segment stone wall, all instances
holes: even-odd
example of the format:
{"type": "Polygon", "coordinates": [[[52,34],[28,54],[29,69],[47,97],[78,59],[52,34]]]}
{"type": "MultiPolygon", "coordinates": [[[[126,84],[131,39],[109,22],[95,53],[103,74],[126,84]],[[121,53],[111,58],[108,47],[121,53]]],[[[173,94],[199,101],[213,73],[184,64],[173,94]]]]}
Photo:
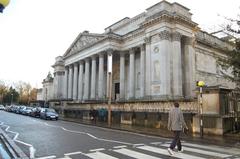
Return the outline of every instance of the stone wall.
{"type": "Polygon", "coordinates": [[[196,80],[200,80],[205,81],[206,85],[210,86],[221,85],[232,89],[235,88],[235,83],[234,83],[229,80],[225,78],[221,72],[222,71],[220,67],[218,66],[217,62],[217,58],[223,53],[221,50],[217,50],[213,48],[204,47],[206,48],[204,48],[199,45],[197,45],[195,51],[196,49],[196,80]]]}

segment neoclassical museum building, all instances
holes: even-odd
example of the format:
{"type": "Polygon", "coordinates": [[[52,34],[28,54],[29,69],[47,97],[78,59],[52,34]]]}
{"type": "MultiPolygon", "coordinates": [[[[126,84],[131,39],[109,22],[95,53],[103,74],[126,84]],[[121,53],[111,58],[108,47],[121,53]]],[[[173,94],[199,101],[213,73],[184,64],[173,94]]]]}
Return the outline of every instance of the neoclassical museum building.
{"type": "Polygon", "coordinates": [[[161,1],[132,18],[126,17],[107,27],[103,33],[92,33],[88,31],[84,31],[80,33],[62,56],[58,56],[54,65],[54,74],[53,79],[44,79],[43,83],[42,96],[43,100],[68,100],[71,104],[69,108],[73,105],[77,106],[86,103],[90,101],[100,103],[106,101],[110,91],[112,102],[116,102],[125,103],[129,102],[174,101],[196,100],[196,81],[203,80],[209,86],[222,86],[225,88],[234,88],[235,84],[229,81],[223,77],[221,69],[216,62],[218,57],[226,57],[226,51],[233,47],[231,44],[209,33],[203,31],[199,28],[197,23],[192,21],[192,15],[189,9],[177,3],[170,3],[166,1],[161,1]]]}

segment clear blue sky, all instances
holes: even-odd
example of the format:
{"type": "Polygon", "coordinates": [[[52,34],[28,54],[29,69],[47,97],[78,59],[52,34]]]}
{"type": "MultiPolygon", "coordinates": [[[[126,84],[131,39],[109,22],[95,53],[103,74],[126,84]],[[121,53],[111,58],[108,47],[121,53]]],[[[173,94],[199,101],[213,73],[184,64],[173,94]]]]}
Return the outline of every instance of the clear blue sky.
{"type": "MultiPolygon", "coordinates": [[[[0,16],[0,64],[0,79],[10,83],[20,81],[30,82],[33,86],[41,87],[41,83],[49,71],[53,72],[52,65],[54,64],[56,56],[63,55],[67,49],[79,33],[85,30],[97,33],[103,33],[106,27],[125,17],[132,17],[142,12],[147,8],[161,1],[159,0],[86,0],[11,0],[10,4],[0,16]]],[[[169,0],[169,2],[177,2],[189,8],[193,16],[193,21],[197,22],[202,30],[215,31],[219,29],[219,25],[223,24],[224,20],[223,16],[236,18],[240,11],[240,0],[169,0]]]]}

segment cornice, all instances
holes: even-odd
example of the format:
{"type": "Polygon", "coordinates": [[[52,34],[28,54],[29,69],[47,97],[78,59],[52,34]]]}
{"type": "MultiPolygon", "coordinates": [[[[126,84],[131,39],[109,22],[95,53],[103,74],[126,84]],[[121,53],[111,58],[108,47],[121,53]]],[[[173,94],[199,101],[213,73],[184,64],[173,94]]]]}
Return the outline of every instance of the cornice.
{"type": "Polygon", "coordinates": [[[170,13],[167,11],[163,11],[159,12],[153,15],[146,18],[145,22],[144,22],[139,26],[145,28],[146,28],[151,26],[157,23],[162,22],[177,23],[181,23],[181,24],[186,26],[192,28],[196,27],[198,24],[192,21],[192,20],[188,18],[183,16],[176,13],[172,14],[174,13],[170,13]]]}
{"type": "Polygon", "coordinates": [[[197,45],[202,45],[216,49],[225,52],[230,50],[233,49],[233,45],[230,44],[222,40],[217,37],[211,35],[205,32],[201,31],[196,34],[196,39],[197,45]]]}
{"type": "Polygon", "coordinates": [[[122,39],[124,40],[128,40],[142,35],[145,33],[145,29],[144,28],[141,28],[137,29],[124,35],[122,39]]]}

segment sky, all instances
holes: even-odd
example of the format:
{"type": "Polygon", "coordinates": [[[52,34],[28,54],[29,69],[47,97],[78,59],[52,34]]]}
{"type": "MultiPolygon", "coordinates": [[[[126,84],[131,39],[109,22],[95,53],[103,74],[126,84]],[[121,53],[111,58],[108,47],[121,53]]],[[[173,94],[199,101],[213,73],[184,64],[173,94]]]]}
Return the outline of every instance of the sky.
{"type": "MultiPolygon", "coordinates": [[[[34,87],[41,88],[42,86],[41,82],[47,75],[49,71],[53,72],[52,66],[55,61],[55,57],[62,56],[80,32],[87,30],[93,33],[103,33],[105,28],[125,17],[133,17],[143,12],[151,6],[161,1],[159,0],[11,0],[9,4],[0,16],[0,79],[6,83],[11,84],[15,82],[22,81],[29,83],[34,87]]],[[[212,32],[219,30],[221,25],[227,22],[224,17],[237,18],[240,13],[240,0],[168,0],[168,2],[177,2],[190,9],[193,21],[199,24],[200,28],[205,31],[212,32]]]]}

